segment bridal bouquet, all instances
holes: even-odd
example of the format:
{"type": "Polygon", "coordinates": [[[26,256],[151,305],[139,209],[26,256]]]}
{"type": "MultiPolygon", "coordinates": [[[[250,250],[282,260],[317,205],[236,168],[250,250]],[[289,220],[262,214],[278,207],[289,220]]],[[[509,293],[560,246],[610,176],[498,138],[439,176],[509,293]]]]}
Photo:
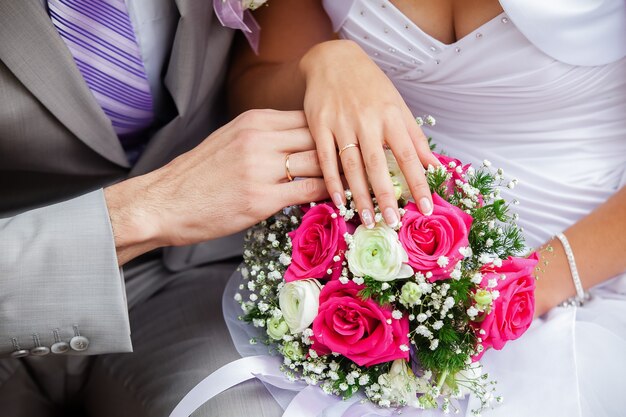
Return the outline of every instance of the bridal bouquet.
{"type": "Polygon", "coordinates": [[[347,206],[338,209],[329,201],[289,208],[252,228],[247,235],[241,272],[244,282],[235,296],[244,313],[240,318],[265,331],[265,338],[253,339],[249,343],[267,343],[269,349],[283,358],[283,370],[288,378],[319,386],[324,392],[348,398],[359,391],[375,404],[384,407],[408,406],[425,409],[439,407],[445,412],[457,407],[456,400],[472,392],[481,402],[475,413],[502,399],[494,394],[494,383],[482,370],[479,360],[486,349],[501,349],[508,341],[520,338],[533,319],[536,253],[526,258],[516,257],[524,248],[520,231],[499,192],[501,186],[515,187],[516,180],[505,183],[501,170],[492,171],[487,160],[479,170],[447,156],[437,155],[442,166],[427,168],[427,178],[433,194],[434,212],[429,216],[423,215],[412,201],[401,172],[392,154],[388,150],[388,166],[400,205],[401,223],[394,229],[385,224],[380,213],[376,214],[376,226],[370,229],[360,224],[350,192],[346,190],[347,206]]]}

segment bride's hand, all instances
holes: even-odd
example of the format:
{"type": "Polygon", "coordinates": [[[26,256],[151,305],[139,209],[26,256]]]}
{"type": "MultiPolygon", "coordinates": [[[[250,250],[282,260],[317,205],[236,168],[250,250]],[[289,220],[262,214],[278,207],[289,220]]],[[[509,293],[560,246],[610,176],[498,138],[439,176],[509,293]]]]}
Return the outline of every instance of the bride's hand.
{"type": "Polygon", "coordinates": [[[362,221],[368,227],[374,227],[373,205],[369,190],[370,183],[386,223],[394,227],[399,221],[398,207],[384,152],[384,146],[388,146],[394,154],[405,177],[411,193],[423,214],[431,214],[433,208],[431,195],[423,169],[430,164],[435,166],[440,164],[430,150],[428,142],[399,93],[387,77],[356,43],[344,40],[335,40],[319,44],[311,49],[300,61],[300,68],[305,77],[306,85],[304,108],[309,126],[316,143],[318,157],[328,191],[337,207],[345,203],[342,181],[340,175],[339,162],[352,193],[362,221]]]}

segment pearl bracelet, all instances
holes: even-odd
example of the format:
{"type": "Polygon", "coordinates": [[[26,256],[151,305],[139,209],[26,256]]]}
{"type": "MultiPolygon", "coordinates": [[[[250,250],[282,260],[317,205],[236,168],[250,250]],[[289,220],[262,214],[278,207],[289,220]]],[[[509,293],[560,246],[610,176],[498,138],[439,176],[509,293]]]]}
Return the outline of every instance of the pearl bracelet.
{"type": "Polygon", "coordinates": [[[580,278],[572,249],[566,236],[561,232],[554,236],[560,241],[564,249],[571,273],[572,278],[576,291],[576,296],[572,297],[560,305],[564,306],[581,306],[588,298],[588,294],[584,290],[580,278]]]}

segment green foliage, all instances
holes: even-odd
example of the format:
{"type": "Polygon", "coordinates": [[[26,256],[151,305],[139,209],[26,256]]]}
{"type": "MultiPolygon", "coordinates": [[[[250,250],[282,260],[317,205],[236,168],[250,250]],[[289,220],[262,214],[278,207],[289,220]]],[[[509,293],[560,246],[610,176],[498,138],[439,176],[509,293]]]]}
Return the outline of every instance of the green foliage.
{"type": "Polygon", "coordinates": [[[433,141],[432,137],[428,137],[427,140],[428,140],[428,144],[430,148],[431,151],[435,151],[436,147],[436,145],[433,141]]]}
{"type": "Polygon", "coordinates": [[[448,190],[446,184],[449,179],[448,175],[445,171],[439,170],[435,170],[428,173],[427,178],[428,184],[432,192],[436,193],[442,197],[442,198],[447,199],[448,190]]]}
{"type": "Polygon", "coordinates": [[[478,189],[483,196],[488,196],[494,192],[495,180],[493,176],[490,172],[480,169],[475,171],[475,175],[468,179],[468,183],[473,187],[478,189]]]}
{"type": "Polygon", "coordinates": [[[255,306],[249,310],[243,317],[242,320],[248,323],[250,323],[255,319],[264,319],[266,318],[265,314],[261,312],[257,306],[255,306]]]}
{"type": "Polygon", "coordinates": [[[446,282],[450,285],[450,289],[449,293],[453,296],[457,305],[466,305],[470,299],[471,291],[474,285],[468,278],[464,278],[459,280],[447,280],[446,282]]]}
{"type": "Polygon", "coordinates": [[[475,338],[468,328],[462,333],[448,325],[445,325],[439,332],[439,345],[436,350],[431,350],[428,341],[422,338],[416,341],[416,354],[417,360],[421,367],[432,371],[437,374],[444,372],[448,372],[454,374],[466,367],[466,361],[471,353],[471,348],[475,343],[475,338]]]}
{"type": "Polygon", "coordinates": [[[372,299],[377,302],[382,306],[390,304],[396,292],[396,285],[395,281],[387,283],[375,280],[368,276],[364,276],[364,282],[365,286],[358,294],[363,300],[372,299]],[[383,290],[383,284],[387,284],[389,288],[383,290]]]}

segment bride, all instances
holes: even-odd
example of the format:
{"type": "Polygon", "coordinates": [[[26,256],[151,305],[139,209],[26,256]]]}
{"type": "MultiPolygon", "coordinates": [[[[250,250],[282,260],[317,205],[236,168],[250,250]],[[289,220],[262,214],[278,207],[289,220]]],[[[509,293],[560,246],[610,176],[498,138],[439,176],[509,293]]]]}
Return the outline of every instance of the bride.
{"type": "Polygon", "coordinates": [[[504,197],[521,202],[515,207],[529,247],[544,248],[536,291],[537,319],[526,335],[500,352],[486,352],[483,365],[499,383],[498,391],[506,397],[505,403],[489,413],[493,416],[582,416],[605,417],[626,416],[622,399],[626,364],[626,276],[620,276],[626,269],[626,98],[626,6],[622,0],[568,2],[564,1],[462,0],[273,0],[255,15],[262,29],[259,56],[242,46],[235,55],[229,90],[232,109],[238,112],[250,108],[305,109],[329,193],[337,206],[344,204],[340,171],[352,190],[363,224],[373,224],[372,204],[368,190],[370,183],[387,223],[399,222],[397,205],[385,163],[383,145],[390,147],[399,161],[418,207],[427,215],[433,208],[421,165],[436,164],[425,137],[432,136],[437,146],[460,160],[479,166],[484,158],[521,182],[504,197]],[[413,115],[433,114],[438,125],[419,130],[413,115]],[[568,299],[570,307],[559,306],[568,299]]]}

